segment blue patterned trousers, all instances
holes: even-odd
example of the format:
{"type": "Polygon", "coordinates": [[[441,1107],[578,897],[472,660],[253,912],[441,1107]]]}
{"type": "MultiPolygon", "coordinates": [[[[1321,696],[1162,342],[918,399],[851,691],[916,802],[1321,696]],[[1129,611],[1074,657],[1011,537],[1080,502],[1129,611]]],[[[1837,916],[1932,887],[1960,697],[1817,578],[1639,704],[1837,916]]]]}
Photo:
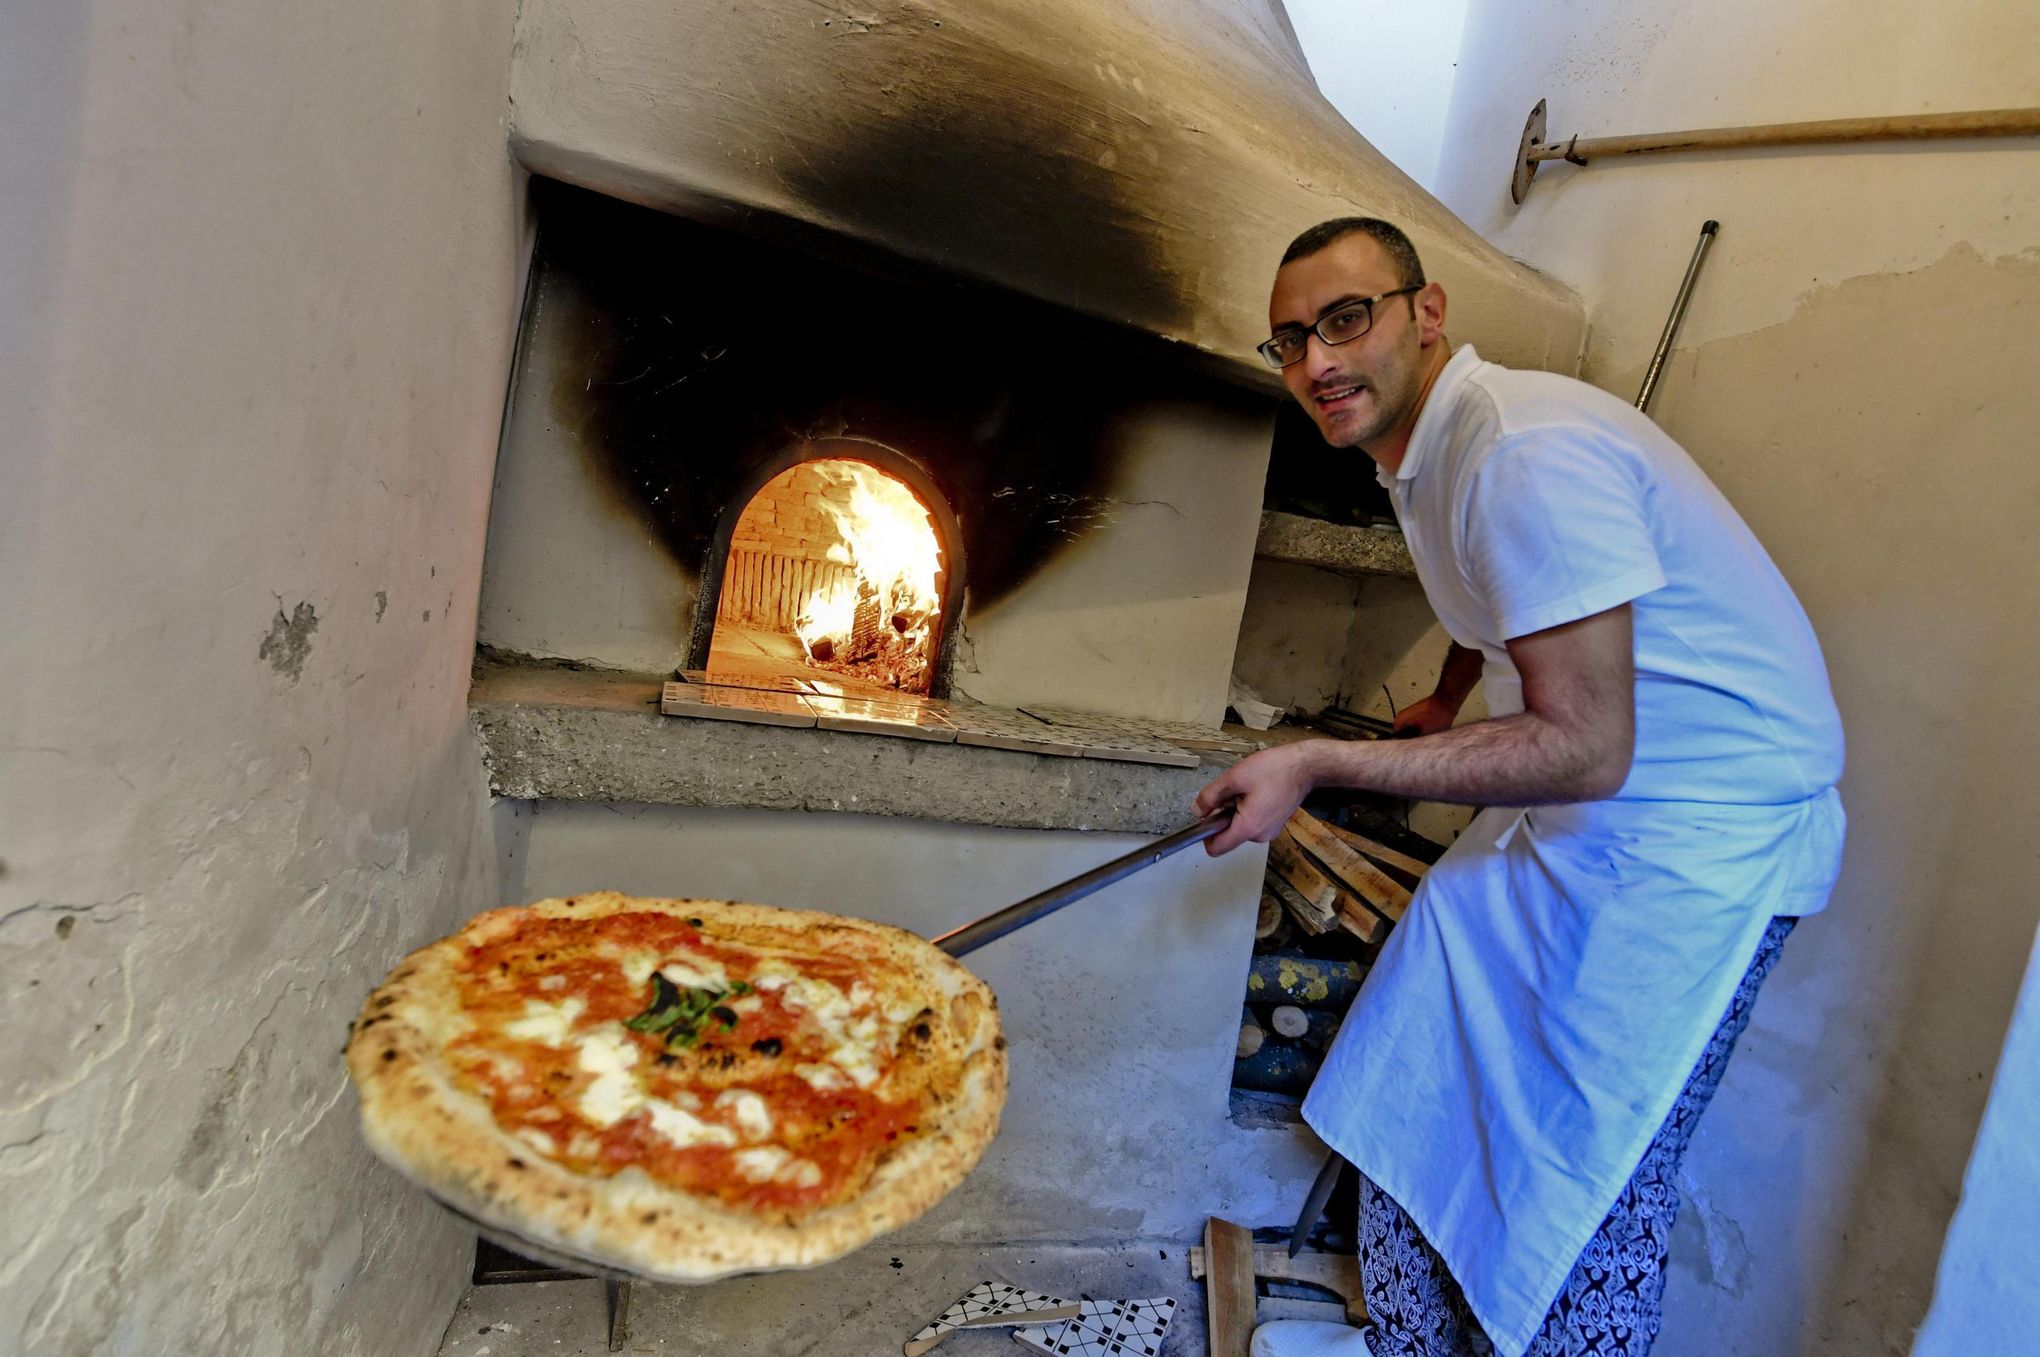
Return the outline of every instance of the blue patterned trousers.
{"type": "MultiPolygon", "coordinates": [[[[1774,966],[1796,918],[1774,918],[1729,1007],[1667,1117],[1614,1206],[1579,1257],[1525,1357],[1645,1357],[1659,1332],[1665,1266],[1672,1227],[1680,1202],[1674,1175],[1699,1119],[1718,1086],[1735,1043],[1747,1025],[1757,991],[1774,966]]],[[[1365,1302],[1375,1328],[1368,1340],[1373,1357],[1491,1357],[1493,1349],[1442,1260],[1393,1198],[1361,1175],[1359,1248],[1365,1302]]]]}

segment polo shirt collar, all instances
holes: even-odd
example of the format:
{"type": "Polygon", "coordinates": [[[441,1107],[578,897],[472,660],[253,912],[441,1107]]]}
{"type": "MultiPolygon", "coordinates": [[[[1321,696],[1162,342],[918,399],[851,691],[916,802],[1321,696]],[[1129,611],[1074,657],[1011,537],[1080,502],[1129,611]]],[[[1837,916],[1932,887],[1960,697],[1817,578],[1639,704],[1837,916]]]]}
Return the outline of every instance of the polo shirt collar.
{"type": "Polygon", "coordinates": [[[1377,464],[1377,479],[1385,488],[1396,489],[1399,482],[1410,482],[1417,475],[1431,445],[1440,439],[1450,419],[1449,410],[1456,397],[1458,389],[1474,367],[1482,361],[1472,345],[1464,344],[1455,351],[1434,382],[1416,422],[1405,454],[1395,473],[1391,474],[1377,464]]]}

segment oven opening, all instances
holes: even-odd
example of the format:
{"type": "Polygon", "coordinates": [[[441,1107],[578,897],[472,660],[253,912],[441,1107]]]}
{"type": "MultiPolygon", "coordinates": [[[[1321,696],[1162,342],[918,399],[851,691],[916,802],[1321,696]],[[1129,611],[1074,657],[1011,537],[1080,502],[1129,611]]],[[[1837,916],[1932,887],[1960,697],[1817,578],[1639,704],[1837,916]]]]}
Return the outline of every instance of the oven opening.
{"type": "Polygon", "coordinates": [[[729,522],[705,667],[716,672],[821,677],[851,695],[888,691],[942,696],[944,633],[953,620],[956,568],[953,533],[945,533],[939,495],[902,462],[877,460],[882,450],[859,448],[850,455],[808,456],[768,477],[729,522]]]}

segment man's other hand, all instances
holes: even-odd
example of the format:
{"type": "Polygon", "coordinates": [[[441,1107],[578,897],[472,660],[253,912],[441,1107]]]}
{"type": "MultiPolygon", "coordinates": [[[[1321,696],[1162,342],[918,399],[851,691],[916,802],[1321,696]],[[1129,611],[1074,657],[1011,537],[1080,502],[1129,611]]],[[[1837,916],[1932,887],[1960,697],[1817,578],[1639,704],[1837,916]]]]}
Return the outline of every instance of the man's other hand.
{"type": "Polygon", "coordinates": [[[1392,726],[1398,732],[1412,729],[1419,735],[1434,735],[1450,729],[1456,720],[1457,710],[1440,697],[1434,694],[1406,706],[1397,713],[1392,726]]]}
{"type": "Polygon", "coordinates": [[[1267,749],[1248,756],[1199,792],[1194,804],[1198,815],[1207,815],[1231,801],[1235,805],[1230,826],[1205,843],[1206,852],[1215,858],[1247,842],[1270,843],[1315,784],[1310,770],[1311,746],[1322,741],[1308,741],[1267,749]]]}

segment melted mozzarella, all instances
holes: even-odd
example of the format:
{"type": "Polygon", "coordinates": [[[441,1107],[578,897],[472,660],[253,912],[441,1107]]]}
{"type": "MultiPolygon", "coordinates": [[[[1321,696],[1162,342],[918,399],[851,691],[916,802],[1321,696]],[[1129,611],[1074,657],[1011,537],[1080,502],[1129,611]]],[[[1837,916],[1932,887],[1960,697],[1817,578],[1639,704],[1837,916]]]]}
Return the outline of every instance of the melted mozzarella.
{"type": "MultiPolygon", "coordinates": [[[[848,995],[826,981],[803,976],[787,982],[781,1002],[791,1011],[803,1012],[820,1027],[830,1046],[826,1059],[860,1089],[870,1089],[880,1080],[879,1054],[893,1034],[878,1013],[856,1011],[869,1006],[875,997],[869,987],[858,981],[848,995]]],[[[830,1087],[809,1074],[805,1065],[796,1071],[819,1091],[830,1087]]]]}
{"type": "Polygon", "coordinates": [[[798,976],[786,982],[782,1002],[788,1010],[808,1012],[826,1028],[833,1029],[849,1017],[852,1011],[851,999],[833,984],[816,978],[798,976]]]}
{"type": "Polygon", "coordinates": [[[762,991],[779,990],[798,978],[798,972],[784,962],[768,959],[758,965],[752,978],[753,986],[762,991]]]}
{"type": "Polygon", "coordinates": [[[777,1146],[760,1146],[740,1151],[733,1156],[737,1168],[746,1178],[759,1183],[777,1181],[805,1188],[819,1186],[822,1180],[822,1173],[818,1165],[811,1161],[795,1158],[784,1148],[777,1146]]]}
{"type": "Polygon", "coordinates": [[[637,1110],[646,1099],[630,1069],[638,1059],[638,1050],[624,1034],[620,1025],[611,1023],[592,1031],[579,1041],[578,1067],[596,1077],[579,1098],[581,1113],[591,1122],[606,1127],[637,1110]]]}
{"type": "Polygon", "coordinates": [[[880,1075],[874,1053],[868,1047],[850,1043],[837,1045],[828,1055],[829,1061],[861,1089],[869,1089],[878,1082],[880,1075]]]}
{"type": "Polygon", "coordinates": [[[679,989],[708,989],[727,990],[730,983],[722,965],[706,957],[690,955],[665,959],[658,967],[659,973],[679,989]]]}
{"type": "Polygon", "coordinates": [[[557,1154],[557,1144],[552,1136],[541,1130],[527,1127],[516,1132],[521,1138],[545,1155],[551,1156],[557,1154]]]}
{"type": "Polygon", "coordinates": [[[773,1119],[764,1099],[752,1090],[731,1087],[722,1092],[715,1101],[716,1108],[731,1110],[739,1127],[748,1138],[761,1141],[773,1132],[773,1119]]]}
{"type": "Polygon", "coordinates": [[[842,1071],[831,1064],[803,1063],[795,1066],[795,1073],[817,1091],[826,1092],[839,1090],[848,1086],[848,1081],[842,1071]]]}
{"type": "Polygon", "coordinates": [[[729,1147],[737,1145],[737,1134],[729,1128],[702,1121],[689,1112],[662,1100],[647,1098],[642,1103],[649,1110],[654,1131],[678,1147],[683,1149],[702,1145],[729,1147]]]}
{"type": "Polygon", "coordinates": [[[659,960],[655,952],[643,950],[635,950],[627,953],[619,959],[619,965],[627,980],[633,988],[641,988],[648,982],[653,971],[658,968],[659,960]]]}
{"type": "Polygon", "coordinates": [[[736,1167],[747,1178],[754,1182],[770,1182],[791,1159],[789,1151],[777,1146],[760,1146],[737,1152],[733,1157],[736,1167]]]}
{"type": "MultiPolygon", "coordinates": [[[[609,1023],[590,1031],[577,1044],[579,1069],[596,1076],[578,1100],[583,1117],[605,1128],[641,1110],[648,1112],[654,1132],[681,1149],[702,1146],[736,1146],[739,1138],[735,1130],[704,1121],[677,1103],[649,1097],[640,1086],[633,1071],[640,1053],[619,1024],[609,1023]]],[[[735,1101],[739,1123],[748,1125],[748,1117],[756,1115],[735,1101]]],[[[692,1106],[699,1106],[699,1099],[684,1092],[677,1096],[692,1106]]],[[[745,1094],[758,1102],[757,1113],[765,1112],[763,1101],[754,1094],[745,1094]]]]}
{"type": "Polygon", "coordinates": [[[503,1030],[511,1038],[564,1047],[572,1044],[571,1026],[586,1008],[585,1000],[575,996],[557,1004],[527,999],[524,1017],[506,1023],[503,1030]]]}

